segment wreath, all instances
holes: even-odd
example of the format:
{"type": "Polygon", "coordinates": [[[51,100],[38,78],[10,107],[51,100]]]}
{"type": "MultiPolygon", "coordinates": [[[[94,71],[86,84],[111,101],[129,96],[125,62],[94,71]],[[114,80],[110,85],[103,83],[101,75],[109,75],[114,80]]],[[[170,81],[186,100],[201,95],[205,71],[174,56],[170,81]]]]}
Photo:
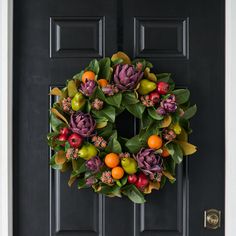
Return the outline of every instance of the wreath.
{"type": "Polygon", "coordinates": [[[57,97],[50,110],[50,132],[47,136],[48,143],[52,151],[50,162],[51,167],[62,172],[70,171],[69,187],[76,181],[78,189],[92,187],[95,192],[104,194],[111,197],[120,197],[124,195],[136,203],[145,203],[145,194],[150,194],[153,189],[160,190],[168,180],[172,183],[176,182],[175,173],[176,165],[181,163],[184,157],[192,154],[196,151],[196,147],[188,142],[188,136],[192,131],[190,127],[189,119],[196,113],[196,105],[190,106],[189,98],[190,94],[188,88],[175,89],[175,84],[169,73],[156,74],[151,72],[152,64],[144,59],[136,59],[132,61],[124,52],[118,52],[110,58],[104,58],[100,60],[93,59],[86,68],[66,82],[66,87],[60,89],[56,87],[51,89],[50,94],[57,97]],[[125,109],[139,120],[140,132],[131,138],[120,137],[116,129],[116,119],[125,109]]]}

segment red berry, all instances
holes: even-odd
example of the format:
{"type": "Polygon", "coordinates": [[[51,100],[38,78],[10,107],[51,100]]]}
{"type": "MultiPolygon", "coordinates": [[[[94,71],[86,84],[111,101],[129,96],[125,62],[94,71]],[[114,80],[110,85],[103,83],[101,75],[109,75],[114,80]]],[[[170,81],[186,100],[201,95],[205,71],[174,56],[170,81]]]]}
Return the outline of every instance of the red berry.
{"type": "Polygon", "coordinates": [[[65,143],[67,139],[67,135],[63,134],[60,134],[57,139],[61,142],[65,142],[59,145],[64,146],[65,146],[65,143]]]}
{"type": "Polygon", "coordinates": [[[159,82],[157,85],[157,92],[162,95],[164,95],[168,93],[169,89],[169,84],[165,82],[161,81],[163,82],[159,82]]]}
{"type": "Polygon", "coordinates": [[[157,104],[160,100],[160,96],[158,92],[154,91],[155,92],[151,92],[149,95],[149,99],[155,104],[157,104]]]}
{"type": "Polygon", "coordinates": [[[149,183],[148,179],[146,175],[142,173],[140,173],[140,176],[139,174],[138,179],[135,184],[138,189],[143,190],[144,190],[144,189],[149,183]]]}
{"type": "Polygon", "coordinates": [[[65,127],[64,127],[60,129],[60,134],[65,135],[67,136],[69,133],[69,128],[65,127]]]}
{"type": "Polygon", "coordinates": [[[133,175],[129,175],[128,177],[128,181],[129,183],[134,184],[138,179],[136,175],[134,173],[133,175]]]}
{"type": "Polygon", "coordinates": [[[76,148],[77,148],[82,144],[83,138],[79,135],[75,133],[74,133],[70,135],[68,139],[68,141],[71,147],[76,148]]]}

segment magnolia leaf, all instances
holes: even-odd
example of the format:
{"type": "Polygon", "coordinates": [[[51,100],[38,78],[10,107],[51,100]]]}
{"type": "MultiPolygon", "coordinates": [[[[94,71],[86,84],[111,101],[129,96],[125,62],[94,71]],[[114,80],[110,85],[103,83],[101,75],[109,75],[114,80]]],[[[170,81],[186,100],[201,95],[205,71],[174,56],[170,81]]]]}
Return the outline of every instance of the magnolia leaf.
{"type": "Polygon", "coordinates": [[[66,123],[67,125],[68,123],[68,122],[66,118],[59,112],[58,111],[57,109],[53,108],[51,108],[51,112],[66,123]]]}
{"type": "Polygon", "coordinates": [[[188,101],[189,99],[190,93],[188,89],[178,89],[171,92],[176,96],[176,100],[178,104],[182,104],[188,101]]]}
{"type": "Polygon", "coordinates": [[[70,96],[71,98],[75,96],[78,91],[77,88],[76,84],[74,80],[70,80],[67,85],[68,91],[69,98],[70,96]]]}
{"type": "Polygon", "coordinates": [[[111,76],[111,72],[110,68],[111,64],[110,58],[107,57],[102,59],[99,62],[100,69],[99,74],[99,78],[105,79],[109,81],[111,76]]]}
{"type": "Polygon", "coordinates": [[[178,164],[180,164],[182,162],[183,158],[183,152],[180,146],[176,143],[170,142],[172,143],[169,143],[165,145],[173,160],[178,164]]]}
{"type": "Polygon", "coordinates": [[[55,163],[58,165],[62,165],[66,162],[66,158],[65,153],[63,150],[61,150],[57,152],[55,156],[55,163]]]}
{"type": "Polygon", "coordinates": [[[58,88],[57,87],[53,88],[50,92],[49,95],[61,96],[62,95],[62,91],[58,88]]]}
{"type": "Polygon", "coordinates": [[[99,64],[97,60],[98,59],[94,59],[90,62],[89,66],[85,69],[88,71],[90,70],[93,71],[97,76],[99,74],[99,70],[100,70],[99,64]]]}
{"type": "Polygon", "coordinates": [[[126,142],[125,145],[131,153],[136,153],[141,149],[142,145],[140,141],[139,140],[139,135],[137,135],[133,137],[126,142]]]}
{"type": "Polygon", "coordinates": [[[190,107],[184,112],[183,118],[185,119],[189,119],[193,117],[195,115],[197,111],[197,107],[198,106],[194,105],[190,107]]]}
{"type": "Polygon", "coordinates": [[[101,129],[107,126],[108,121],[102,121],[100,122],[96,122],[96,127],[97,129],[101,129]]]}
{"type": "Polygon", "coordinates": [[[177,134],[177,138],[178,140],[187,142],[188,140],[188,135],[184,128],[181,127],[181,132],[178,136],[177,134]]]}
{"type": "Polygon", "coordinates": [[[146,194],[150,194],[151,193],[153,189],[159,190],[160,188],[160,182],[155,181],[157,182],[155,182],[149,181],[149,185],[145,188],[144,193],[146,194]]]}
{"type": "Polygon", "coordinates": [[[158,120],[162,120],[163,118],[163,116],[162,116],[157,113],[155,108],[153,107],[149,107],[148,109],[148,113],[153,119],[158,120]]]}
{"type": "Polygon", "coordinates": [[[50,120],[50,124],[53,131],[58,132],[60,128],[60,127],[64,125],[64,121],[63,123],[60,119],[57,118],[55,114],[51,113],[50,120]]]}
{"type": "Polygon", "coordinates": [[[129,199],[135,203],[141,204],[145,202],[145,200],[143,194],[133,185],[128,185],[122,188],[122,190],[123,194],[126,195],[129,199]]]}
{"type": "Polygon", "coordinates": [[[127,110],[136,117],[140,119],[142,118],[142,115],[146,107],[142,104],[140,103],[135,103],[137,104],[127,105],[126,108],[127,110]]]}
{"type": "Polygon", "coordinates": [[[167,177],[170,181],[172,183],[176,181],[176,179],[172,176],[170,172],[166,171],[162,171],[163,175],[167,177]]]}
{"type": "Polygon", "coordinates": [[[190,155],[196,152],[197,151],[197,147],[194,145],[187,142],[176,140],[175,142],[180,145],[180,146],[183,151],[183,153],[185,156],[190,155]]]}
{"type": "Polygon", "coordinates": [[[161,128],[165,128],[169,126],[170,126],[170,125],[172,121],[172,119],[170,115],[169,115],[165,117],[161,123],[159,127],[161,128]]]}
{"type": "Polygon", "coordinates": [[[68,186],[71,187],[75,181],[77,177],[72,175],[71,177],[70,175],[70,178],[68,182],[68,186]]]}
{"type": "Polygon", "coordinates": [[[114,106],[118,108],[120,108],[121,103],[122,99],[122,94],[120,93],[118,93],[114,95],[109,97],[106,97],[105,100],[108,104],[114,106]]]}
{"type": "Polygon", "coordinates": [[[135,104],[139,102],[139,101],[136,94],[133,92],[124,92],[122,98],[122,104],[127,105],[131,104],[135,104]]]}
{"type": "Polygon", "coordinates": [[[111,58],[112,62],[113,62],[118,59],[122,59],[123,60],[123,64],[131,64],[131,61],[128,55],[123,52],[119,51],[117,53],[113,54],[111,58]]]}

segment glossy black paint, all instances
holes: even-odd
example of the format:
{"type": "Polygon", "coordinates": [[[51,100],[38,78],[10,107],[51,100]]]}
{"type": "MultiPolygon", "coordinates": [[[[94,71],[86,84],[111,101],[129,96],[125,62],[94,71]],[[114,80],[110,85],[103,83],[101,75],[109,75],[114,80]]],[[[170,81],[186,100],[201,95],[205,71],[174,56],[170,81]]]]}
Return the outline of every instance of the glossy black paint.
{"type": "MultiPolygon", "coordinates": [[[[126,1],[90,0],[83,1],[73,0],[44,0],[38,1],[23,0],[14,2],[14,141],[14,236],[73,236],[78,235],[123,236],[194,236],[207,235],[223,236],[224,222],[221,229],[214,231],[209,231],[203,228],[203,209],[214,208],[222,210],[224,216],[224,0],[218,0],[181,0],[177,1],[165,0],[130,0],[126,1]],[[95,194],[89,190],[79,190],[67,186],[67,176],[51,170],[48,165],[49,153],[45,137],[48,130],[48,111],[51,99],[47,96],[50,86],[63,85],[65,80],[80,70],[93,58],[99,58],[112,55],[116,50],[123,50],[133,57],[146,57],[155,64],[156,72],[171,72],[178,86],[188,87],[191,91],[191,101],[198,104],[198,115],[192,120],[193,132],[190,140],[199,147],[198,152],[177,169],[178,182],[174,185],[167,184],[166,188],[147,197],[147,203],[141,206],[132,204],[128,199],[106,198],[95,194]]],[[[136,125],[132,117],[125,114],[118,118],[118,125],[120,133],[130,136],[135,133],[136,125]]]]}

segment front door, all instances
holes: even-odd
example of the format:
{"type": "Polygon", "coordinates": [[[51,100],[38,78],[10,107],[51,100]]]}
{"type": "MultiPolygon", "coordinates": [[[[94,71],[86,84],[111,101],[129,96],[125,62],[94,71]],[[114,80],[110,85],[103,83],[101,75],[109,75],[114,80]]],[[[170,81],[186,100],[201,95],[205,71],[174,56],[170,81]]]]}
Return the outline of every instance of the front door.
{"type": "MultiPolygon", "coordinates": [[[[204,229],[204,210],[213,208],[221,211],[224,218],[224,62],[224,0],[181,0],[177,1],[165,0],[79,0],[39,0],[23,0],[14,2],[14,128],[14,236],[158,236],[194,236],[207,235],[224,236],[224,222],[221,218],[221,227],[215,230],[204,229]],[[198,146],[198,152],[183,163],[177,170],[177,182],[173,185],[169,184],[162,190],[147,196],[147,203],[137,206],[127,199],[109,198],[94,193],[88,189],[78,191],[75,186],[70,189],[67,185],[68,176],[50,169],[49,164],[50,154],[45,137],[48,131],[48,112],[50,105],[48,94],[50,86],[59,86],[87,65],[91,59],[109,56],[119,50],[124,51],[133,58],[145,57],[152,62],[159,72],[171,72],[178,87],[186,87],[190,89],[192,102],[198,104],[198,113],[191,123],[194,131],[190,141],[198,146]]],[[[134,135],[133,120],[125,115],[119,119],[119,131],[126,136],[134,135]]]]}

